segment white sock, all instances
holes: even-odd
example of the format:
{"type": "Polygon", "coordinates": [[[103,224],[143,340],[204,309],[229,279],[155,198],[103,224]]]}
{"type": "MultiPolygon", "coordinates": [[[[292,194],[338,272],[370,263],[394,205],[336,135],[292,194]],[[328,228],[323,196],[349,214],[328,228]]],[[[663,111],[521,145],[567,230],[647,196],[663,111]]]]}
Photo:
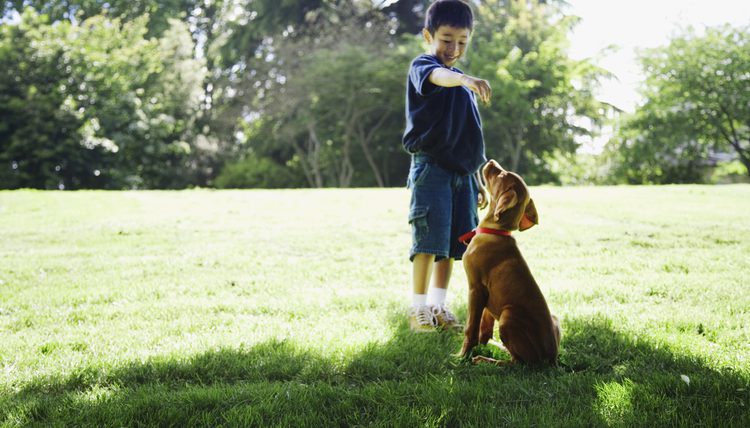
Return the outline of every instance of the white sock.
{"type": "Polygon", "coordinates": [[[415,308],[418,308],[426,305],[427,298],[427,294],[418,294],[414,293],[413,296],[413,302],[412,306],[415,308]]]}
{"type": "Polygon", "coordinates": [[[427,299],[427,304],[434,306],[443,306],[445,303],[447,293],[447,289],[439,288],[434,286],[429,288],[427,299]]]}

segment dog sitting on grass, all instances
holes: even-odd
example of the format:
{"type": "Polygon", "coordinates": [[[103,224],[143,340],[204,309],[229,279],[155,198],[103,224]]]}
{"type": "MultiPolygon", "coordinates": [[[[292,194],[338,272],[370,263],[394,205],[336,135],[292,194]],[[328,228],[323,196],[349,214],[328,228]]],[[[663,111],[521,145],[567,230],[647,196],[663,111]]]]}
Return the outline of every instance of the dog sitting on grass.
{"type": "MultiPolygon", "coordinates": [[[[505,170],[495,160],[489,160],[481,170],[490,196],[489,210],[477,229],[459,239],[469,243],[463,261],[469,285],[468,312],[464,342],[459,355],[467,358],[478,343],[486,344],[492,339],[494,322],[498,321],[498,328],[503,346],[498,345],[510,354],[512,362],[520,362],[530,364],[545,363],[556,364],[561,334],[559,321],[550,311],[539,287],[534,279],[511,234],[513,230],[523,231],[538,224],[538,215],[533,201],[530,197],[528,188],[522,178],[516,174],[505,170]]],[[[508,363],[477,355],[471,360],[475,363],[488,362],[501,365],[508,363]]]]}

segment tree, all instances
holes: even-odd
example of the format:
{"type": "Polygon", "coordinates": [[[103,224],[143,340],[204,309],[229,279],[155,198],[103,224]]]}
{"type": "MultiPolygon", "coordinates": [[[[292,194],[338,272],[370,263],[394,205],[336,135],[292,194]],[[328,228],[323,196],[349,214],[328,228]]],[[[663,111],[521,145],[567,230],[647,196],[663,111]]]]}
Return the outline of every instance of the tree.
{"type": "Polygon", "coordinates": [[[489,80],[493,89],[492,105],[481,108],[486,147],[489,156],[498,158],[506,167],[522,174],[531,182],[557,181],[546,165],[546,159],[558,152],[571,154],[579,147],[575,137],[590,134],[591,130],[577,125],[584,117],[595,126],[600,125],[610,107],[596,100],[593,93],[600,80],[609,77],[609,73],[593,65],[586,60],[574,61],[567,56],[567,34],[577,22],[577,18],[561,16],[554,5],[532,0],[484,0],[479,2],[476,27],[472,38],[467,69],[469,73],[489,80]]]}
{"type": "Polygon", "coordinates": [[[393,2],[389,2],[386,0],[378,0],[381,2],[375,4],[383,5],[381,11],[398,22],[397,32],[400,34],[404,33],[409,34],[419,34],[424,26],[424,17],[426,10],[431,2],[430,0],[400,0],[393,2]]]}
{"type": "Polygon", "coordinates": [[[607,172],[604,182],[616,184],[656,184],[701,182],[703,173],[703,160],[707,155],[705,151],[706,147],[693,140],[685,128],[670,120],[666,112],[657,112],[653,115],[644,115],[642,110],[629,117],[625,117],[615,136],[609,141],[600,157],[600,162],[604,165],[607,172]],[[642,132],[644,127],[653,126],[646,133],[642,132]],[[679,145],[672,145],[673,140],[681,141],[679,145]],[[644,125],[646,120],[651,125],[644,125]]]}
{"type": "MultiPolygon", "coordinates": [[[[278,141],[269,152],[279,153],[278,144],[288,143],[294,149],[278,159],[282,165],[290,159],[305,172],[311,186],[362,184],[368,185],[393,183],[379,176],[378,159],[391,159],[402,167],[400,141],[403,125],[403,83],[407,65],[421,50],[414,37],[391,40],[373,39],[372,34],[388,34],[382,27],[374,26],[366,32],[339,30],[337,42],[332,44],[320,30],[314,39],[301,38],[304,56],[293,56],[294,48],[278,49],[285,44],[277,44],[275,51],[279,65],[274,65],[275,77],[284,79],[283,85],[273,81],[259,82],[261,106],[258,110],[262,120],[269,120],[275,126],[257,125],[250,143],[258,149],[264,144],[260,141],[278,141]],[[357,180],[350,172],[368,169],[372,180],[357,180]],[[367,137],[365,130],[383,129],[383,137],[367,137]],[[403,55],[396,49],[384,47],[402,45],[403,55]],[[378,111],[387,112],[392,119],[379,115],[378,111]],[[367,93],[373,89],[380,91],[377,96],[367,93]],[[369,87],[360,82],[379,82],[369,87]],[[368,152],[371,147],[375,148],[376,157],[368,152]],[[385,147],[397,153],[385,153],[385,147]],[[379,59],[374,63],[368,56],[379,59]]],[[[482,110],[488,154],[501,153],[508,166],[527,174],[532,181],[556,180],[545,166],[549,156],[559,151],[574,152],[577,147],[575,136],[587,134],[588,130],[575,125],[575,118],[587,117],[595,124],[602,120],[606,107],[593,98],[593,86],[608,74],[585,61],[568,60],[565,50],[567,33],[576,20],[556,18],[552,7],[533,2],[508,2],[488,0],[481,2],[477,12],[477,24],[466,69],[470,73],[490,79],[495,89],[495,104],[482,110]]],[[[352,22],[344,17],[340,23],[352,22]]]]}
{"type": "Polygon", "coordinates": [[[79,141],[83,140],[84,123],[67,94],[67,78],[71,73],[67,66],[64,47],[55,40],[65,39],[70,29],[66,26],[50,27],[44,17],[29,11],[23,15],[22,25],[0,25],[0,188],[32,187],[54,189],[68,187],[99,187],[94,171],[102,167],[107,150],[106,144],[96,144],[98,140],[88,139],[89,149],[83,150],[79,141]]]}
{"type": "Polygon", "coordinates": [[[620,176],[627,176],[629,181],[659,182],[691,182],[700,181],[710,151],[734,151],[750,175],[750,71],[750,27],[738,28],[724,26],[708,29],[701,37],[692,29],[687,29],[684,35],[673,38],[668,46],[645,51],[640,58],[647,78],[642,93],[647,100],[626,123],[610,151],[618,151],[616,163],[620,176]]]}
{"type": "Polygon", "coordinates": [[[315,34],[279,41],[274,45],[272,66],[267,76],[261,76],[255,84],[258,92],[254,106],[256,119],[246,127],[249,149],[255,157],[271,157],[277,164],[296,169],[304,175],[310,187],[393,185],[406,169],[409,160],[399,145],[403,129],[404,87],[406,68],[419,49],[412,37],[400,47],[390,35],[391,24],[369,6],[349,4],[337,9],[335,23],[319,27],[315,34]]]}
{"type": "Polygon", "coordinates": [[[71,0],[60,1],[36,0],[11,0],[7,1],[0,1],[0,17],[11,11],[22,13],[24,9],[30,7],[36,10],[39,14],[47,16],[52,23],[61,21],[76,22],[81,22],[91,17],[103,14],[110,18],[118,18],[126,22],[139,18],[145,14],[150,16],[147,26],[149,36],[158,37],[170,27],[169,19],[176,18],[184,18],[184,14],[195,7],[196,0],[71,0]]]}
{"type": "MultiPolygon", "coordinates": [[[[42,12],[24,12],[21,24],[7,22],[0,31],[0,102],[0,176],[3,186],[59,187],[180,187],[211,184],[226,162],[240,163],[223,185],[235,185],[244,170],[285,171],[293,175],[280,180],[280,185],[341,186],[401,185],[410,160],[401,147],[405,72],[411,59],[421,51],[418,39],[406,33],[419,30],[428,0],[373,1],[369,0],[183,0],[126,2],[121,0],[82,0],[46,2],[21,0],[1,2],[3,12],[29,5],[42,12]]],[[[466,71],[490,79],[495,87],[495,104],[483,110],[488,153],[501,158],[533,180],[548,181],[552,175],[545,166],[550,153],[575,150],[575,135],[587,133],[570,118],[584,116],[596,123],[601,109],[589,92],[601,72],[585,63],[567,61],[564,40],[573,20],[563,18],[541,2],[478,0],[475,50],[466,71]]],[[[249,181],[272,187],[262,174],[248,174],[249,181]]]]}
{"type": "Polygon", "coordinates": [[[3,26],[0,35],[0,62],[3,72],[0,78],[0,176],[2,187],[73,188],[179,187],[195,182],[191,160],[204,150],[200,145],[188,143],[199,96],[202,68],[200,62],[193,58],[189,35],[183,24],[175,21],[162,39],[145,39],[147,17],[124,23],[97,15],[80,23],[60,22],[50,25],[46,17],[28,8],[18,24],[3,26]]]}
{"type": "Polygon", "coordinates": [[[361,185],[372,185],[385,186],[389,175],[382,162],[388,157],[387,147],[400,147],[404,99],[402,73],[395,72],[406,65],[412,55],[406,49],[390,51],[387,47],[378,49],[378,41],[357,41],[350,38],[335,45],[306,54],[306,64],[298,69],[300,73],[290,77],[289,84],[279,91],[279,96],[288,98],[290,103],[277,104],[297,113],[292,119],[297,124],[287,122],[286,126],[290,128],[297,126],[303,128],[308,143],[307,150],[296,144],[297,153],[307,166],[306,170],[313,175],[316,186],[325,182],[341,187],[348,187],[357,182],[361,185]],[[321,180],[319,175],[327,173],[333,180],[321,180]],[[312,165],[317,160],[319,165],[312,165]]]}
{"type": "Polygon", "coordinates": [[[12,0],[0,3],[0,11],[4,14],[12,10],[20,12],[25,7],[31,7],[49,18],[51,23],[71,23],[76,25],[98,15],[125,23],[147,17],[145,38],[161,38],[173,25],[172,20],[176,19],[185,23],[193,39],[189,45],[194,51],[194,56],[202,61],[202,88],[198,114],[192,124],[194,128],[191,145],[205,147],[204,153],[213,152],[211,156],[195,157],[192,162],[201,173],[196,184],[208,185],[227,157],[233,154],[237,130],[247,106],[254,99],[253,77],[266,74],[264,52],[273,47],[274,37],[288,31],[293,35],[304,34],[328,18],[325,8],[343,3],[339,0],[182,0],[155,1],[151,0],[133,2],[129,0],[76,0],[64,1],[12,0]]]}

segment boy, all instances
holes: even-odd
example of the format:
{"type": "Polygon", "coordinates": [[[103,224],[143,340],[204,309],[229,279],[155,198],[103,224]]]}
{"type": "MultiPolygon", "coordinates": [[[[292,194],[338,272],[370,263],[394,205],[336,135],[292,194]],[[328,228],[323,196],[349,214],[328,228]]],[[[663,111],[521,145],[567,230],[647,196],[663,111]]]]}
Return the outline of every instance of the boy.
{"type": "Polygon", "coordinates": [[[429,54],[420,55],[411,64],[407,81],[406,116],[407,120],[403,141],[405,149],[413,155],[407,185],[412,191],[409,216],[413,237],[410,259],[413,263],[413,305],[409,312],[411,331],[428,333],[438,327],[445,329],[462,329],[455,317],[446,307],[445,298],[454,260],[461,260],[466,245],[458,242],[458,236],[474,229],[478,222],[477,205],[484,207],[488,201],[478,173],[479,167],[486,161],[480,119],[476,99],[477,94],[484,103],[490,102],[491,90],[488,81],[466,75],[452,66],[464,55],[473,26],[473,15],[469,6],[461,0],[438,0],[431,5],[426,14],[423,35],[429,46],[429,54]],[[426,294],[431,276],[432,286],[426,294]]]}

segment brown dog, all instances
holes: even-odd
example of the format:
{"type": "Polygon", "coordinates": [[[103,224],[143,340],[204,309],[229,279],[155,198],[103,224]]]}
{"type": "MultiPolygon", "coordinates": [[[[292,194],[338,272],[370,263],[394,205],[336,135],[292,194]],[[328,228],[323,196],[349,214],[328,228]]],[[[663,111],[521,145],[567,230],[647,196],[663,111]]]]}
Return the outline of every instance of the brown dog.
{"type": "MultiPolygon", "coordinates": [[[[482,172],[490,197],[489,212],[481,222],[463,257],[463,261],[469,285],[468,312],[464,343],[459,355],[466,358],[478,343],[486,344],[492,338],[494,321],[498,320],[500,337],[513,362],[532,364],[541,362],[556,363],[560,339],[559,321],[550,312],[543,296],[516,244],[515,239],[509,235],[512,230],[525,230],[538,223],[538,216],[525,182],[517,174],[504,170],[495,160],[491,160],[483,167],[482,172]]],[[[473,357],[473,362],[490,362],[498,364],[503,363],[486,357],[473,357]]]]}

